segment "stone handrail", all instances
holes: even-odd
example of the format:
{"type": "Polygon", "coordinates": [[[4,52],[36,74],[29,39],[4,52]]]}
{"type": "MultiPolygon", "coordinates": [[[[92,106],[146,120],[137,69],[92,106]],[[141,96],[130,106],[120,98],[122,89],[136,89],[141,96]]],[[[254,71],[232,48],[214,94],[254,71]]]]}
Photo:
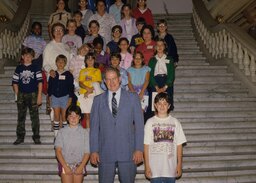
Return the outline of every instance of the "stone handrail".
{"type": "Polygon", "coordinates": [[[0,26],[0,59],[6,58],[9,59],[13,59],[18,56],[19,53],[21,48],[21,44],[25,37],[28,31],[30,22],[29,10],[31,5],[31,0],[22,0],[14,17],[12,21],[7,24],[1,23],[0,26]]]}
{"type": "Polygon", "coordinates": [[[249,76],[252,82],[256,82],[256,77],[255,73],[256,69],[256,65],[255,61],[256,57],[256,41],[245,32],[241,28],[234,24],[222,23],[224,24],[218,24],[211,16],[209,12],[206,8],[202,0],[193,0],[193,20],[197,31],[203,43],[213,58],[217,59],[222,58],[230,58],[244,74],[245,76],[249,76]]]}

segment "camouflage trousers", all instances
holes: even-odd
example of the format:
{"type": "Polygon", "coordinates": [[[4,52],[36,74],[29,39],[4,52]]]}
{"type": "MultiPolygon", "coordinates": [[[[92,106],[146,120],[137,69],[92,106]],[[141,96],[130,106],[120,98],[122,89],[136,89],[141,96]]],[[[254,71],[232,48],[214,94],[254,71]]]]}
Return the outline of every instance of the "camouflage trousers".
{"type": "Polygon", "coordinates": [[[37,101],[37,92],[31,93],[23,93],[19,92],[18,95],[17,99],[18,117],[18,122],[16,132],[17,138],[22,139],[24,139],[26,131],[25,128],[25,124],[26,118],[27,108],[29,109],[30,117],[32,123],[31,124],[33,134],[32,138],[35,139],[40,139],[39,130],[40,130],[39,115],[37,101]]]}

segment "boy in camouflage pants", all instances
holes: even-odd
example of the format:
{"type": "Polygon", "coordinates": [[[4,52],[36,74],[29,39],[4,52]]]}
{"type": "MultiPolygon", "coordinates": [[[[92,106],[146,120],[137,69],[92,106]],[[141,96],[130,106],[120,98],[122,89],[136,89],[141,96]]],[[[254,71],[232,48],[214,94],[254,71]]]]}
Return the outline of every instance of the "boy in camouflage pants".
{"type": "Polygon", "coordinates": [[[39,115],[38,108],[42,103],[42,75],[41,70],[36,64],[32,64],[32,60],[35,54],[34,50],[30,48],[24,48],[22,51],[22,63],[16,67],[16,69],[12,79],[13,90],[17,96],[18,120],[16,132],[17,140],[12,144],[17,145],[24,142],[25,132],[26,134],[25,127],[25,122],[26,118],[27,108],[29,108],[30,116],[32,123],[32,127],[33,135],[32,137],[35,144],[41,144],[39,132],[40,127],[39,120],[39,115]]]}

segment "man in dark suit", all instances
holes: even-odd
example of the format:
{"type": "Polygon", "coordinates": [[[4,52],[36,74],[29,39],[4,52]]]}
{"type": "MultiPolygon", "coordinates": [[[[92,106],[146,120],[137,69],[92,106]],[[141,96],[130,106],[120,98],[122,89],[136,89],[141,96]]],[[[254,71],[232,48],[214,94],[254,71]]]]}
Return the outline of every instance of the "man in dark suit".
{"type": "Polygon", "coordinates": [[[106,69],[105,76],[105,80],[108,90],[102,94],[94,98],[91,114],[90,145],[91,156],[90,160],[92,164],[99,166],[99,183],[113,183],[115,175],[116,168],[118,168],[118,175],[120,183],[133,183],[135,180],[137,164],[141,163],[143,160],[143,149],[144,127],[144,121],[139,98],[137,94],[126,91],[120,87],[121,78],[118,70],[110,67],[106,69]]]}

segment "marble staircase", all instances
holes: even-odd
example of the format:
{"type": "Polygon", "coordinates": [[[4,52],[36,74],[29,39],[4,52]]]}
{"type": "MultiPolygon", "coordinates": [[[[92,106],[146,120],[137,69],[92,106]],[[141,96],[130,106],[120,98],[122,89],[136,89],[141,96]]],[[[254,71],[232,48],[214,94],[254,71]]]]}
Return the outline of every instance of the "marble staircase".
{"type": "MultiPolygon", "coordinates": [[[[187,145],[184,147],[183,170],[183,177],[176,182],[183,183],[256,183],[256,96],[251,95],[248,90],[234,75],[228,71],[228,67],[224,65],[211,65],[201,51],[195,39],[191,24],[191,14],[181,14],[179,15],[172,15],[165,17],[168,21],[169,32],[173,35],[176,41],[180,58],[179,65],[176,70],[175,90],[174,94],[175,106],[175,111],[171,114],[178,118],[181,122],[188,141],[187,145]]],[[[14,67],[5,67],[5,73],[0,75],[0,183],[56,183],[61,181],[57,174],[57,165],[53,148],[53,133],[51,130],[49,117],[45,113],[45,102],[40,109],[41,135],[42,145],[34,145],[31,137],[32,135],[28,114],[26,124],[27,133],[24,144],[16,146],[11,144],[16,138],[15,134],[17,115],[17,111],[13,93],[10,84],[14,67]]],[[[88,165],[88,175],[83,182],[97,183],[97,169],[88,165]]],[[[139,165],[136,179],[136,183],[144,183],[148,182],[143,175],[144,167],[139,165]]],[[[162,16],[155,15],[156,21],[162,16]]]]}

